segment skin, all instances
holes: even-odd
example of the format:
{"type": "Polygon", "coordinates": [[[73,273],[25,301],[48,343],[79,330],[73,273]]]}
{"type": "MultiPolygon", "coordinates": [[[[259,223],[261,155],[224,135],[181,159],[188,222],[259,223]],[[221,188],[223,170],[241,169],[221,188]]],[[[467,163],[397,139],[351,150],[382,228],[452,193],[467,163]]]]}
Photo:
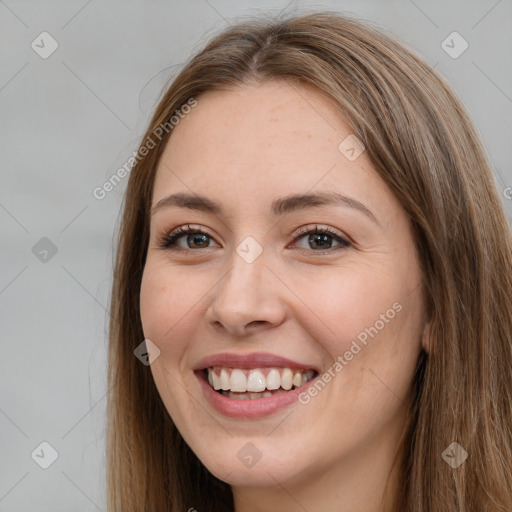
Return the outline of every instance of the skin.
{"type": "Polygon", "coordinates": [[[142,280],[140,304],[144,335],[159,347],[160,355],[150,366],[156,385],[170,416],[189,445],[212,474],[232,485],[237,512],[275,511],[388,511],[399,482],[399,476],[392,471],[388,491],[384,489],[404,423],[415,366],[422,347],[426,349],[426,323],[419,263],[408,218],[400,204],[373,167],[365,152],[351,162],[337,147],[352,132],[329,101],[316,90],[274,81],[253,85],[208,92],[197,98],[199,104],[175,127],[158,166],[152,205],[173,192],[200,193],[222,204],[223,216],[174,206],[158,210],[152,215],[147,259],[142,280]],[[298,402],[265,418],[245,420],[224,417],[209,405],[192,370],[201,358],[221,352],[268,352],[315,365],[325,372],[347,351],[358,334],[374,324],[397,302],[402,308],[306,406],[298,402]],[[333,190],[358,200],[373,212],[377,222],[354,208],[335,205],[307,208],[277,218],[270,211],[271,200],[292,194],[333,190]],[[188,223],[208,231],[207,242],[182,235],[175,250],[158,248],[158,237],[188,223]],[[297,236],[298,227],[329,227],[353,245],[341,249],[337,239],[328,239],[333,246],[318,246],[305,235],[297,236]],[[250,265],[236,253],[236,247],[250,235],[264,248],[262,254],[250,265]],[[250,441],[263,455],[250,469],[237,458],[237,452],[250,441]]]}

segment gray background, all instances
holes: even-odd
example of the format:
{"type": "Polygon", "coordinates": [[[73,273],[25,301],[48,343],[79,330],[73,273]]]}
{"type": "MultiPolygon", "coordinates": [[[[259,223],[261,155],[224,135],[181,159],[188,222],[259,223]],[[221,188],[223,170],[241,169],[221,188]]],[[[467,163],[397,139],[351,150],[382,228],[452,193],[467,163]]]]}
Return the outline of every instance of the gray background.
{"type": "Polygon", "coordinates": [[[210,37],[244,14],[331,8],[377,23],[417,50],[448,79],[466,105],[487,148],[509,220],[512,212],[511,128],[512,120],[512,0],[446,1],[407,0],[311,2],[259,2],[257,8],[246,1],[220,0],[179,2],[108,0],[44,1],[0,0],[0,127],[1,182],[0,197],[1,264],[0,273],[1,348],[0,373],[0,511],[105,511],[104,454],[106,379],[106,325],[113,261],[112,239],[126,182],[122,183],[102,200],[95,199],[91,191],[105,182],[135,151],[163,86],[186,59],[210,37]],[[455,30],[470,44],[467,50],[456,59],[448,55],[440,44],[455,30]],[[45,30],[58,42],[58,49],[44,60],[30,45],[45,30]],[[45,440],[58,452],[58,459],[46,470],[35,462],[49,462],[50,451],[44,447],[32,452],[45,440]]]}

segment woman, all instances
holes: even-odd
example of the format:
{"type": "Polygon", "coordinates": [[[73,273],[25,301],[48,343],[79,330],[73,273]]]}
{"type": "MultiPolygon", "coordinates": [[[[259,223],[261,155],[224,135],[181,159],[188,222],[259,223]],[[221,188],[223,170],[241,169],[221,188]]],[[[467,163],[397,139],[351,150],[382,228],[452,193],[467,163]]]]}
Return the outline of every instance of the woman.
{"type": "Polygon", "coordinates": [[[185,66],[161,100],[146,132],[128,182],[119,238],[111,306],[108,435],[109,511],[201,511],[319,510],[326,511],[504,511],[512,509],[512,245],[510,230],[483,148],[464,109],[447,84],[414,53],[371,27],[326,11],[277,21],[254,20],[233,26],[215,38],[185,66]]]}

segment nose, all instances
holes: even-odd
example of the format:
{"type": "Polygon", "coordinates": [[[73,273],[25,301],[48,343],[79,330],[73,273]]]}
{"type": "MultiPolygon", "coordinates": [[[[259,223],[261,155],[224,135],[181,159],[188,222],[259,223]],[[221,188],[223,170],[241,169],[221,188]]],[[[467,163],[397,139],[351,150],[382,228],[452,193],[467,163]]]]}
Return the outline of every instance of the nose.
{"type": "Polygon", "coordinates": [[[240,337],[258,333],[266,329],[279,326],[285,320],[285,308],[282,300],[283,284],[266,265],[265,250],[254,262],[248,263],[235,252],[231,261],[231,268],[214,288],[213,297],[206,313],[206,321],[216,329],[233,336],[240,337]]]}

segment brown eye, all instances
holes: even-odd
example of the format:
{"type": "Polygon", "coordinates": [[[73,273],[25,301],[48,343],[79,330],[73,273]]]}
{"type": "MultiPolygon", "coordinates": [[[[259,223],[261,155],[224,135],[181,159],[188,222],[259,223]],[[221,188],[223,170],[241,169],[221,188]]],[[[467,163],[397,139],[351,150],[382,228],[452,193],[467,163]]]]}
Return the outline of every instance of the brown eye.
{"type": "Polygon", "coordinates": [[[315,229],[304,229],[299,231],[299,235],[296,240],[307,237],[306,241],[307,247],[302,247],[301,249],[309,250],[309,252],[318,252],[327,251],[331,249],[334,251],[340,249],[348,247],[352,244],[343,238],[338,234],[329,228],[319,228],[315,225],[315,229]],[[333,241],[337,244],[333,247],[333,241]]]}
{"type": "Polygon", "coordinates": [[[186,227],[180,227],[168,234],[166,234],[159,240],[158,244],[160,248],[165,249],[188,250],[210,248],[209,244],[213,239],[208,233],[198,228],[192,228],[188,226],[186,227]],[[183,238],[185,241],[185,246],[176,243],[183,238]]]}
{"type": "Polygon", "coordinates": [[[209,243],[209,239],[208,235],[200,233],[195,233],[197,234],[191,234],[186,237],[186,242],[188,246],[189,244],[189,248],[195,248],[190,246],[192,246],[196,244],[200,247],[198,248],[203,248],[208,247],[209,243]]]}

